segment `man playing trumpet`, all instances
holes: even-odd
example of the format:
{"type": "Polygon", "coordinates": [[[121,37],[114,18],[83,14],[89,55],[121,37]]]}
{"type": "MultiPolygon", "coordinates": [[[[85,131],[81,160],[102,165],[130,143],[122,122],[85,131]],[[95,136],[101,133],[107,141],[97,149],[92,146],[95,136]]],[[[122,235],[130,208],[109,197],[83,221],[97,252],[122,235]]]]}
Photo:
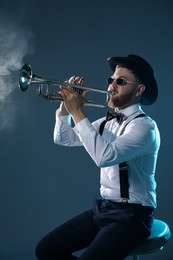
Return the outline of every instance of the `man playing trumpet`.
{"type": "MultiPolygon", "coordinates": [[[[88,119],[84,111],[84,106],[86,90],[82,94],[70,87],[66,86],[62,86],[60,91],[63,101],[56,113],[56,120],[54,132],[54,142],[59,145],[72,146],[83,146],[92,159],[100,170],[100,197],[94,200],[93,206],[49,233],[38,244],[36,250],[36,255],[39,260],[77,259],[84,260],[121,260],[128,256],[135,248],[141,244],[149,237],[154,217],[154,211],[157,206],[155,173],[158,153],[160,145],[160,135],[155,121],[145,114],[140,105],[151,105],[156,101],[158,94],[158,89],[153,69],[148,62],[139,56],[131,54],[126,57],[112,57],[108,59],[108,63],[112,71],[112,75],[108,80],[108,90],[114,93],[110,98],[108,105],[111,109],[114,109],[114,113],[108,113],[106,117],[101,118],[92,123],[88,119]],[[75,252],[85,248],[84,252],[78,257],[75,256],[75,252]],[[73,118],[74,126],[70,126],[69,117],[73,118]]],[[[74,76],[69,79],[68,83],[83,85],[83,78],[78,76],[74,76]]]]}

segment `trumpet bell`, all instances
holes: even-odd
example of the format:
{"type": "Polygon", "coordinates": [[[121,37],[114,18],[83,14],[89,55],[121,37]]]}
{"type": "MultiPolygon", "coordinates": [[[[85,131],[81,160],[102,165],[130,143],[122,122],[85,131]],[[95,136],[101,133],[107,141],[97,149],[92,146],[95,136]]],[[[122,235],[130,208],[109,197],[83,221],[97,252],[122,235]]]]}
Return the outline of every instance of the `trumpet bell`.
{"type": "Polygon", "coordinates": [[[28,88],[31,82],[33,76],[32,74],[32,70],[30,65],[29,64],[25,64],[22,68],[20,72],[19,83],[19,87],[23,93],[24,92],[25,92],[28,88]]]}

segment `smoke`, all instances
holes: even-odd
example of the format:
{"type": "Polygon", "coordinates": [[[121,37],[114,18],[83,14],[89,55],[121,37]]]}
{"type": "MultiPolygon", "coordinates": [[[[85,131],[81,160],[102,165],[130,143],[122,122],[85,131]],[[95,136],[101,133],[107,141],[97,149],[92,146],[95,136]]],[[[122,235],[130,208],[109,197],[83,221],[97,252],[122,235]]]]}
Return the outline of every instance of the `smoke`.
{"type": "Polygon", "coordinates": [[[8,130],[12,129],[13,124],[15,119],[15,115],[16,109],[13,101],[11,97],[12,92],[17,88],[18,80],[18,76],[19,70],[23,64],[23,60],[26,55],[32,54],[33,48],[31,43],[33,36],[31,32],[27,27],[21,26],[19,20],[18,22],[14,19],[10,18],[7,14],[1,11],[0,14],[0,131],[3,129],[8,129],[8,130]]]}

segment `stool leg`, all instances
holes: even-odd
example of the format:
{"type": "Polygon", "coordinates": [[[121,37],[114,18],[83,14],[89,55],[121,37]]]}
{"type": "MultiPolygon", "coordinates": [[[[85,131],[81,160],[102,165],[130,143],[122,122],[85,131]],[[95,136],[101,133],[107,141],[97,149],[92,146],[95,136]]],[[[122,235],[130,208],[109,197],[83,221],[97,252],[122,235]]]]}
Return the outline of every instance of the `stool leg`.
{"type": "Polygon", "coordinates": [[[139,255],[134,255],[133,258],[133,260],[139,260],[139,255]]]}

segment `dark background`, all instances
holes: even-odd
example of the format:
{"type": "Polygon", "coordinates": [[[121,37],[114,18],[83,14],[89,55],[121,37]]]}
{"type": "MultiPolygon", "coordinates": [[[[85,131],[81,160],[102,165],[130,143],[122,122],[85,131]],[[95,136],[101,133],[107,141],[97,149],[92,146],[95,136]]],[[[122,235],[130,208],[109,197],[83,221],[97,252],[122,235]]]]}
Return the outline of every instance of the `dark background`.
{"type": "MultiPolygon", "coordinates": [[[[22,93],[18,88],[18,77],[21,66],[26,62],[30,63],[35,74],[52,79],[63,81],[73,75],[83,75],[85,79],[85,86],[106,89],[105,79],[112,74],[107,64],[107,56],[125,56],[131,53],[140,55],[149,61],[154,68],[159,87],[159,100],[152,106],[142,108],[157,121],[161,135],[161,145],[156,174],[158,199],[158,207],[156,211],[156,218],[164,220],[173,228],[173,222],[172,185],[173,181],[172,170],[172,133],[173,129],[171,112],[172,106],[173,85],[172,80],[173,71],[172,67],[173,53],[173,2],[166,0],[138,0],[125,1],[110,0],[104,1],[63,0],[23,1],[18,0],[6,1],[0,0],[0,260],[36,260],[34,253],[35,247],[41,237],[61,223],[91,206],[93,200],[99,193],[99,170],[83,148],[67,148],[58,146],[53,143],[53,133],[55,118],[55,111],[59,104],[45,101],[36,95],[36,86],[32,85],[27,93],[22,93]]],[[[172,239],[161,252],[146,256],[141,256],[141,259],[156,260],[164,259],[169,260],[173,259],[172,239]]],[[[86,108],[86,114],[92,121],[105,114],[108,108],[86,108]]]]}

